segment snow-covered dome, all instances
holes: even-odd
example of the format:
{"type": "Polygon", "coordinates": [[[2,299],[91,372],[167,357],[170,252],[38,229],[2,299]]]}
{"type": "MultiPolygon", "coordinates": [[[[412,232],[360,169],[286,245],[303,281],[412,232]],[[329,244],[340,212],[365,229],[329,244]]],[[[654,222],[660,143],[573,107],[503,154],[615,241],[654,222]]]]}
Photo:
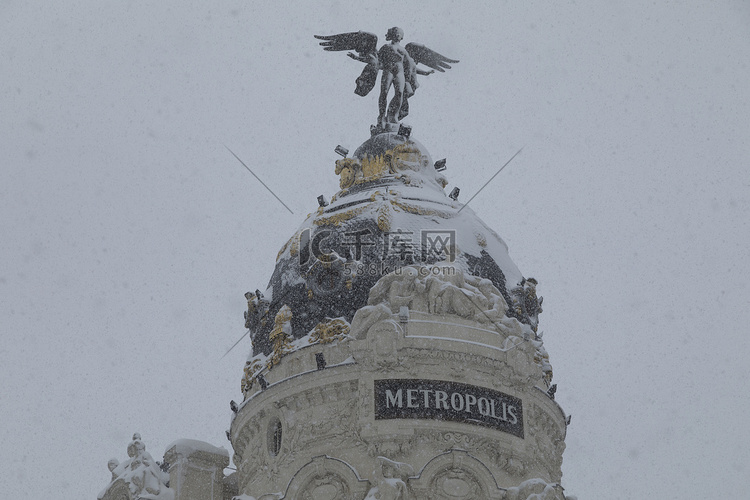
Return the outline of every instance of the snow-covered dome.
{"type": "Polygon", "coordinates": [[[356,311],[366,305],[371,288],[383,276],[407,266],[440,264],[442,268],[453,266],[465,273],[490,280],[510,306],[508,314],[536,328],[536,311],[527,311],[524,305],[523,276],[509,256],[507,246],[497,234],[482,222],[470,208],[448,197],[444,191],[447,181],[433,162],[425,147],[414,140],[395,133],[376,134],[362,144],[351,157],[336,161],[336,172],[340,177],[341,191],[335,195],[329,205],[320,207],[309,216],[279,252],[275,269],[265,292],[247,293],[249,308],[246,325],[251,331],[255,354],[272,352],[271,333],[277,313],[285,304],[290,308],[292,337],[299,338],[308,334],[318,323],[335,318],[351,321],[356,311]]]}

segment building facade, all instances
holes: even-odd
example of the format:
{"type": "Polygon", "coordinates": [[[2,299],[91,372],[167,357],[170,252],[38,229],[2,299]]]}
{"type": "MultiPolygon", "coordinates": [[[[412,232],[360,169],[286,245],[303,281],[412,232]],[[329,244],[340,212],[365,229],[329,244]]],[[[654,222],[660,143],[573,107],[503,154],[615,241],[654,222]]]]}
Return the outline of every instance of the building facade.
{"type": "Polygon", "coordinates": [[[536,295],[537,280],[523,276],[509,257],[506,244],[465,205],[445,193],[444,161],[434,162],[425,148],[410,137],[409,128],[396,131],[375,131],[350,157],[344,148],[336,148],[344,156],[334,164],[342,188],[329,203],[320,196],[318,206],[281,249],[268,288],[247,293],[248,309],[244,317],[254,345],[240,381],[244,401],[232,404],[233,416],[229,433],[236,473],[224,474],[230,455],[223,449],[188,439],[171,444],[160,463],[153,460],[136,434],[128,449],[129,460],[109,463],[113,482],[98,496],[103,500],[145,499],[212,500],[236,498],[241,500],[486,499],[564,499],[561,468],[568,417],[555,401],[551,365],[536,327],[543,300],[536,295]]]}
{"type": "Polygon", "coordinates": [[[230,428],[235,463],[238,467],[238,492],[247,498],[334,499],[394,498],[467,499],[565,498],[560,484],[567,416],[554,400],[551,366],[537,329],[542,300],[536,296],[536,279],[524,278],[509,258],[506,244],[467,207],[444,193],[443,162],[434,163],[426,149],[404,131],[375,133],[349,157],[335,162],[341,188],[330,204],[321,203],[281,250],[267,291],[248,294],[247,325],[253,333],[254,350],[246,365],[242,386],[244,398],[230,428]]]}

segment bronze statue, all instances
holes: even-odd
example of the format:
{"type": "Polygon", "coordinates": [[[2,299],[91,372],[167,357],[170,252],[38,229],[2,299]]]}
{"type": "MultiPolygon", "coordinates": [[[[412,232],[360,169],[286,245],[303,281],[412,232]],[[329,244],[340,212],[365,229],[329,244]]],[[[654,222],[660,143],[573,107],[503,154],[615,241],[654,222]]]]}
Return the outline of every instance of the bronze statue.
{"type": "Polygon", "coordinates": [[[387,43],[377,50],[377,35],[362,31],[325,36],[315,35],[316,39],[325,40],[319,44],[327,51],[355,51],[347,54],[351,58],[366,63],[365,68],[357,79],[355,93],[361,96],[367,95],[374,87],[379,69],[383,71],[379,101],[379,112],[377,125],[381,132],[388,130],[409,114],[408,98],[412,96],[418,86],[416,75],[428,75],[436,71],[443,72],[451,67],[448,63],[460,62],[445,57],[420,44],[410,43],[403,47],[398,43],[403,39],[403,29],[394,26],[386,34],[387,43]],[[420,63],[432,68],[429,72],[416,68],[420,63]],[[388,105],[388,94],[392,86],[395,93],[388,105]]]}

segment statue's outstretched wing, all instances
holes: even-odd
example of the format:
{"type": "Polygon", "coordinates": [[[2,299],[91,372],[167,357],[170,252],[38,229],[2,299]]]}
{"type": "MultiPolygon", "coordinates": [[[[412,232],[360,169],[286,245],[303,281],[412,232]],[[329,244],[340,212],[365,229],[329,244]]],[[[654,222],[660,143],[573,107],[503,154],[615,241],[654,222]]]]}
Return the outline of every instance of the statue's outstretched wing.
{"type": "Polygon", "coordinates": [[[377,42],[378,40],[376,35],[368,32],[359,31],[357,32],[344,33],[335,35],[314,35],[316,39],[325,40],[319,44],[327,51],[338,51],[351,50],[356,51],[359,55],[364,57],[369,54],[377,52],[377,42]]]}
{"type": "Polygon", "coordinates": [[[447,63],[457,63],[460,61],[450,59],[432,50],[421,44],[415,43],[410,43],[405,46],[405,48],[414,61],[418,64],[423,64],[439,72],[444,72],[444,69],[449,69],[452,67],[447,63]]]}
{"type": "Polygon", "coordinates": [[[377,54],[377,36],[367,32],[360,31],[333,35],[314,35],[316,39],[325,40],[319,44],[327,51],[342,51],[346,50],[358,52],[358,57],[351,53],[347,54],[352,58],[367,63],[361,74],[356,80],[356,86],[355,93],[361,96],[367,95],[375,85],[379,68],[379,64],[377,54]]]}

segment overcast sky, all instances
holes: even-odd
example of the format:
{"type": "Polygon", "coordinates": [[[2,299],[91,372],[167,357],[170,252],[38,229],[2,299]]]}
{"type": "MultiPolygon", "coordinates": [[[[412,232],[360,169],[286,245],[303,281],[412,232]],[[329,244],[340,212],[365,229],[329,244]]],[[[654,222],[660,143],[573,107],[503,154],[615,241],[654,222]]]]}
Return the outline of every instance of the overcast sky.
{"type": "Polygon", "coordinates": [[[240,381],[251,343],[246,339],[226,357],[221,356],[243,333],[244,292],[266,287],[279,249],[316,205],[316,196],[338,191],[333,148],[339,143],[353,151],[366,138],[377,114],[377,94],[362,98],[352,93],[362,64],[321,49],[311,35],[366,30],[383,37],[390,26],[402,26],[407,37],[462,62],[446,73],[422,77],[407,122],[435,159],[447,157],[449,181],[466,201],[523,145],[524,150],[470,205],[508,243],[511,257],[525,275],[537,278],[545,303],[540,325],[554,370],[558,401],[572,417],[563,464],[563,487],[582,499],[739,498],[746,495],[750,463],[749,397],[747,388],[750,257],[750,3],[742,1],[429,2],[318,2],[318,6],[279,7],[272,2],[96,1],[36,2],[0,1],[0,354],[0,444],[0,496],[8,498],[93,498],[109,483],[108,458],[125,459],[129,438],[138,431],[155,459],[176,438],[198,439],[228,448],[229,400],[241,400],[240,381]],[[291,215],[224,148],[235,151],[293,211],[291,215]]]}

